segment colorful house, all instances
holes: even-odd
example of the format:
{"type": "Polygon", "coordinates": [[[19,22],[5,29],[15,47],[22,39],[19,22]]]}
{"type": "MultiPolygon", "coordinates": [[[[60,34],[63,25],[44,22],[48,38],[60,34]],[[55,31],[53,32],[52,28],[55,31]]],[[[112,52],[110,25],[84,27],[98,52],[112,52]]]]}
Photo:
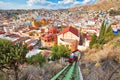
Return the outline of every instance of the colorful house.
{"type": "Polygon", "coordinates": [[[80,40],[79,36],[79,32],[76,28],[72,27],[67,27],[63,29],[58,36],[58,45],[64,45],[70,49],[72,50],[70,51],[74,51],[77,50],[79,42],[79,38],[80,40]]]}
{"type": "Polygon", "coordinates": [[[54,46],[56,43],[57,45],[57,40],[58,28],[57,28],[53,26],[48,29],[48,33],[42,35],[41,38],[41,43],[43,47],[49,47],[47,48],[54,46]]]}

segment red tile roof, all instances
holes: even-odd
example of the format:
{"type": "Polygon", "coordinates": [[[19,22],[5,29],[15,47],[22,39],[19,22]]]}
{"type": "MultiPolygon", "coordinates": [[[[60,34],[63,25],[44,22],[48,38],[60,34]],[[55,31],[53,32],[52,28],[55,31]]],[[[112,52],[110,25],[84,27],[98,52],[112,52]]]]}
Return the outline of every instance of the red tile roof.
{"type": "Polygon", "coordinates": [[[57,33],[58,32],[58,28],[53,26],[52,26],[49,28],[49,32],[52,33],[57,33]]]}
{"type": "Polygon", "coordinates": [[[16,34],[9,34],[7,35],[6,36],[6,37],[17,38],[21,37],[20,36],[16,34]]]}
{"type": "Polygon", "coordinates": [[[29,32],[31,30],[24,30],[23,33],[29,32]]]}
{"type": "Polygon", "coordinates": [[[65,34],[65,33],[70,31],[71,32],[77,36],[79,37],[79,33],[77,29],[73,27],[67,27],[63,29],[60,33],[61,34],[65,34]]]}
{"type": "Polygon", "coordinates": [[[5,34],[5,32],[4,31],[0,31],[0,34],[5,34]]]}
{"type": "Polygon", "coordinates": [[[87,40],[91,40],[92,38],[92,36],[87,36],[87,40]]]}

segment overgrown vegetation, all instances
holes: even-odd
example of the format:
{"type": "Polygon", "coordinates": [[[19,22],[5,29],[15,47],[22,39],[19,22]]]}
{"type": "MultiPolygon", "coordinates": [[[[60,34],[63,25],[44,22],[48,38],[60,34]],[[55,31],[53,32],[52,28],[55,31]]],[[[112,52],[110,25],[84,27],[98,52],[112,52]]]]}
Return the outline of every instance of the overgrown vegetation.
{"type": "Polygon", "coordinates": [[[19,67],[18,69],[19,65],[20,64],[24,64],[22,63],[26,62],[26,58],[25,58],[27,51],[28,53],[28,47],[27,49],[26,45],[20,44],[14,45],[11,41],[2,39],[0,39],[0,70],[7,74],[7,72],[11,71],[11,69],[14,74],[15,78],[15,80],[18,80],[18,73],[19,67]]]}
{"type": "Polygon", "coordinates": [[[92,39],[90,42],[90,48],[94,48],[93,47],[97,48],[101,46],[111,40],[115,37],[112,29],[111,25],[107,26],[106,25],[104,20],[103,23],[102,23],[99,35],[99,37],[96,36],[96,34],[93,34],[92,39]]]}
{"type": "Polygon", "coordinates": [[[39,64],[39,66],[40,66],[44,65],[42,64],[46,62],[46,57],[44,56],[40,53],[36,54],[38,55],[34,55],[31,57],[27,58],[27,62],[32,65],[33,64],[39,64]]]}
{"type": "Polygon", "coordinates": [[[97,48],[99,49],[95,48],[89,49],[83,54],[81,61],[81,68],[83,69],[81,69],[85,80],[119,80],[120,78],[120,50],[119,52],[120,48],[120,37],[118,34],[118,37],[114,37],[113,39],[108,41],[105,45],[102,46],[102,48],[97,48]]]}
{"type": "Polygon", "coordinates": [[[120,10],[110,10],[109,14],[110,12],[110,16],[113,16],[120,15],[120,10]]]}
{"type": "Polygon", "coordinates": [[[65,45],[62,45],[58,46],[60,45],[56,45],[52,47],[51,52],[52,50],[51,55],[53,59],[60,59],[61,57],[65,57],[65,58],[69,56],[71,52],[71,50],[69,48],[64,46],[65,45]]]}

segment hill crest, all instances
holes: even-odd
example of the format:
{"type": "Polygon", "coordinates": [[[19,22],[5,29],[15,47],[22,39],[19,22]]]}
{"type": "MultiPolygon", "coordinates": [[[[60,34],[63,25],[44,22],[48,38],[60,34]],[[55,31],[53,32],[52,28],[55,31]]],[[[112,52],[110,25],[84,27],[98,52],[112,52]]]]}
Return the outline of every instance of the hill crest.
{"type": "Polygon", "coordinates": [[[120,0],[99,0],[99,1],[94,4],[93,4],[82,6],[70,7],[72,8],[68,9],[73,11],[77,9],[82,9],[83,11],[83,9],[87,11],[94,10],[107,10],[111,8],[120,8],[119,3],[120,5],[120,0]]]}

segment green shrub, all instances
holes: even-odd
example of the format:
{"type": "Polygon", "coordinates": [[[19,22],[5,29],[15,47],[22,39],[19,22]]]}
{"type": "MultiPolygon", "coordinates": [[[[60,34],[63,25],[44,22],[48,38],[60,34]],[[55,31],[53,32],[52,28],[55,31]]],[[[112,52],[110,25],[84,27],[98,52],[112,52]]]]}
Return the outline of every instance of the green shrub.
{"type": "Polygon", "coordinates": [[[96,34],[93,34],[92,39],[90,42],[90,48],[96,43],[97,39],[97,38],[96,34]]]}
{"type": "Polygon", "coordinates": [[[93,45],[93,48],[99,48],[101,45],[98,43],[97,43],[93,45]]]}
{"type": "Polygon", "coordinates": [[[47,48],[45,47],[40,47],[39,49],[43,50],[47,50],[47,48]]]}
{"type": "Polygon", "coordinates": [[[104,38],[100,39],[99,40],[98,38],[97,43],[101,44],[105,44],[106,42],[104,38]]]}
{"type": "Polygon", "coordinates": [[[67,47],[66,47],[63,45],[57,46],[59,45],[56,45],[52,47],[51,50],[51,55],[53,59],[60,59],[61,57],[65,57],[65,58],[69,56],[71,52],[71,50],[67,47]]]}
{"type": "Polygon", "coordinates": [[[40,53],[36,54],[38,55],[34,55],[31,57],[27,58],[28,65],[29,64],[39,64],[40,66],[44,65],[42,64],[46,62],[46,57],[44,56],[40,53]]]}

